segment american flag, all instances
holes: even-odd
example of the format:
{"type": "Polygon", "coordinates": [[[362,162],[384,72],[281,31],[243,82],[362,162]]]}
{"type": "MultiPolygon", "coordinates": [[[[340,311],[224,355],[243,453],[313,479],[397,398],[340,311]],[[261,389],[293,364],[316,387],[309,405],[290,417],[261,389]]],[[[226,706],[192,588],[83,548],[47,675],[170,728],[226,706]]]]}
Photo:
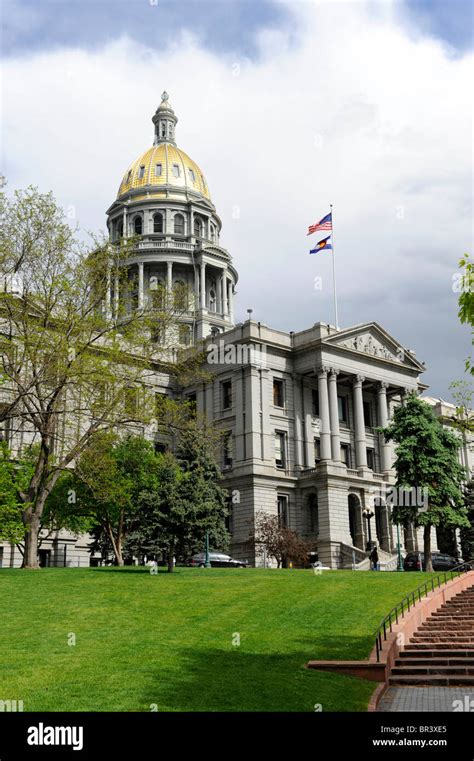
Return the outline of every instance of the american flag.
{"type": "Polygon", "coordinates": [[[319,230],[332,230],[332,212],[331,212],[325,216],[317,223],[309,226],[307,236],[319,230]]]}

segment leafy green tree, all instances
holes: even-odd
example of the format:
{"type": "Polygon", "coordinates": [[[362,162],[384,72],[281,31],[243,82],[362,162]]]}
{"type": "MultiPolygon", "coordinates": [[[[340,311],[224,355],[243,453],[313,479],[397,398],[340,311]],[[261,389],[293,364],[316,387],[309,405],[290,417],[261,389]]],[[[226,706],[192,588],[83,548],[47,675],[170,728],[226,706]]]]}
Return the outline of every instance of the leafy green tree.
{"type": "Polygon", "coordinates": [[[201,549],[207,532],[212,548],[224,549],[228,542],[228,534],[225,527],[225,518],[227,514],[227,492],[219,485],[220,473],[213,450],[211,433],[208,437],[197,426],[182,435],[175,455],[171,453],[157,454],[158,466],[157,478],[154,489],[145,489],[139,496],[139,509],[134,519],[130,539],[130,547],[147,554],[165,553],[169,573],[173,571],[175,556],[185,556],[201,549]]]}
{"type": "Polygon", "coordinates": [[[0,441],[0,540],[6,541],[18,544],[24,536],[24,528],[22,518],[22,512],[24,504],[20,496],[30,475],[31,464],[28,460],[14,461],[6,442],[0,441]]]}
{"type": "Polygon", "coordinates": [[[117,431],[130,423],[144,425],[156,418],[152,395],[147,390],[147,383],[158,362],[170,375],[190,374],[199,362],[188,352],[184,360],[172,363],[167,361],[171,331],[179,314],[170,300],[149,309],[135,308],[136,282],[129,278],[127,263],[134,239],[112,245],[107,241],[95,240],[90,248],[83,246],[51,194],[41,194],[33,187],[9,197],[0,193],[0,377],[0,382],[5,388],[0,421],[8,421],[12,430],[27,427],[38,445],[36,458],[29,482],[20,494],[24,532],[24,566],[38,569],[38,540],[46,502],[61,474],[75,463],[97,432],[117,431]],[[111,283],[121,299],[110,299],[111,283]],[[154,340],[158,331],[163,342],[159,345],[154,340]]]}
{"type": "Polygon", "coordinates": [[[418,489],[428,495],[428,506],[411,504],[395,505],[393,509],[394,521],[406,524],[411,521],[415,526],[423,526],[424,544],[425,570],[432,570],[431,551],[431,526],[463,527],[468,525],[461,486],[465,476],[465,471],[458,461],[457,454],[460,442],[454,434],[444,428],[434,415],[429,405],[421,400],[414,393],[407,396],[406,403],[395,410],[392,423],[382,431],[387,442],[393,440],[396,444],[396,460],[394,464],[397,475],[396,486],[400,489],[418,489]]]}
{"type": "MultiPolygon", "coordinates": [[[[474,331],[474,262],[471,261],[468,254],[465,254],[463,258],[459,261],[459,266],[462,272],[458,277],[457,289],[460,295],[458,301],[459,308],[458,315],[461,323],[470,325],[474,331]]],[[[474,375],[474,365],[470,356],[466,361],[466,370],[474,375]]]]}
{"type": "Polygon", "coordinates": [[[474,559],[474,481],[472,480],[466,485],[464,493],[465,503],[469,525],[461,528],[461,549],[464,560],[469,560],[474,559]]]}
{"type": "Polygon", "coordinates": [[[141,436],[129,435],[122,439],[115,434],[107,432],[97,434],[82,454],[77,464],[76,470],[69,488],[74,493],[74,503],[69,503],[73,513],[79,518],[88,518],[91,522],[91,527],[96,529],[97,545],[101,544],[103,536],[109,542],[114,554],[116,564],[120,566],[124,565],[123,544],[131,523],[132,518],[137,508],[138,496],[145,488],[152,488],[156,484],[157,472],[157,463],[153,445],[141,436]]]}

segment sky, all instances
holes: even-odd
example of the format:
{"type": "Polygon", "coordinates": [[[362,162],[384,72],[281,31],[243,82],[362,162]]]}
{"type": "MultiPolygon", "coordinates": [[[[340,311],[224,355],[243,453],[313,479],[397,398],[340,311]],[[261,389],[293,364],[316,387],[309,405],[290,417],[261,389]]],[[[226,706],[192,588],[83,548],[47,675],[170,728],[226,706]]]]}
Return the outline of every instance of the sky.
{"type": "Polygon", "coordinates": [[[318,321],[333,322],[331,254],[310,255],[307,227],[333,208],[340,326],[376,321],[428,365],[422,377],[432,395],[450,399],[449,383],[465,377],[464,360],[471,352],[469,331],[457,321],[457,294],[453,287],[459,257],[472,249],[472,99],[473,63],[472,4],[463,0],[361,0],[252,1],[111,0],[75,3],[58,0],[4,0],[2,6],[1,174],[7,179],[6,192],[32,184],[52,191],[71,219],[87,232],[105,229],[105,211],[114,199],[126,167],[153,142],[152,116],[165,88],[178,117],[177,142],[203,169],[222,223],[221,244],[230,251],[239,274],[236,319],[246,319],[246,308],[253,308],[253,318],[280,330],[303,330],[318,321]]]}

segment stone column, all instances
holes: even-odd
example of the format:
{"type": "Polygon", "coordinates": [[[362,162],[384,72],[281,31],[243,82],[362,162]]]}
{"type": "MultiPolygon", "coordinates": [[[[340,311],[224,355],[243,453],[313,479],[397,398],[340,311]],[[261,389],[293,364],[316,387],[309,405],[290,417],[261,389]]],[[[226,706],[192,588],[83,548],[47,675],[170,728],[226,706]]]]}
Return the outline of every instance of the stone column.
{"type": "Polygon", "coordinates": [[[294,373],[292,376],[294,404],[294,431],[295,463],[295,468],[298,469],[302,467],[303,460],[302,455],[302,404],[300,379],[298,375],[294,373]]]}
{"type": "Polygon", "coordinates": [[[206,309],[206,263],[201,261],[200,270],[200,277],[201,299],[201,309],[206,309]]]}
{"type": "Polygon", "coordinates": [[[144,302],[144,265],[141,261],[138,265],[138,308],[143,310],[144,302]]]}
{"type": "Polygon", "coordinates": [[[108,266],[107,271],[106,293],[105,300],[105,309],[106,319],[109,320],[111,319],[111,279],[110,266],[108,266]]]}
{"type": "MultiPolygon", "coordinates": [[[[378,387],[377,391],[378,399],[378,421],[380,426],[385,428],[388,424],[388,412],[386,391],[389,383],[381,382],[378,387]]],[[[381,469],[383,473],[389,470],[391,466],[391,460],[390,445],[385,440],[384,435],[380,432],[379,439],[381,469]]]]}
{"type": "Polygon", "coordinates": [[[363,404],[362,385],[365,377],[357,375],[353,383],[353,394],[354,414],[355,436],[356,460],[356,467],[367,467],[366,439],[363,404]]]}
{"type": "Polygon", "coordinates": [[[117,320],[119,309],[119,278],[117,274],[116,273],[114,280],[114,311],[115,317],[117,320]]]}
{"type": "Polygon", "coordinates": [[[199,307],[200,301],[199,276],[196,266],[194,269],[194,308],[196,311],[199,307]]]}
{"type": "Polygon", "coordinates": [[[127,225],[128,227],[127,214],[127,210],[126,206],[124,206],[123,211],[123,238],[127,238],[128,236],[128,232],[127,225]]]}
{"type": "Polygon", "coordinates": [[[172,291],[172,287],[173,283],[172,278],[173,263],[169,260],[167,263],[167,291],[169,296],[171,295],[172,291]]]}
{"type": "Polygon", "coordinates": [[[228,298],[229,310],[229,320],[233,323],[234,319],[233,298],[233,285],[232,281],[229,281],[229,294],[228,298]]]}
{"type": "Polygon", "coordinates": [[[321,423],[320,438],[321,460],[331,460],[331,435],[328,394],[327,371],[326,367],[318,369],[318,382],[319,408],[321,423]]]}
{"type": "Polygon", "coordinates": [[[332,460],[339,463],[341,459],[340,434],[339,423],[338,400],[337,395],[337,377],[338,371],[332,368],[329,375],[329,406],[330,418],[331,444],[332,460]]]}
{"type": "Polygon", "coordinates": [[[222,309],[223,315],[227,316],[228,312],[228,304],[227,285],[227,281],[226,272],[224,269],[221,280],[222,302],[222,309]]]}

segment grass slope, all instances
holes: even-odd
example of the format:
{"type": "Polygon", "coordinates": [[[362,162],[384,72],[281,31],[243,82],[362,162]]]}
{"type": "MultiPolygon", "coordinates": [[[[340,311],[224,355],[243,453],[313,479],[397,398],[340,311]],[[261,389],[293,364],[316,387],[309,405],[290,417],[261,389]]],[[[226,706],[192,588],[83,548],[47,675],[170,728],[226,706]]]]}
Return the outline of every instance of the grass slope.
{"type": "Polygon", "coordinates": [[[419,573],[327,572],[315,576],[312,571],[248,569],[178,569],[172,574],[160,573],[154,576],[144,568],[104,569],[44,569],[38,571],[0,570],[0,700],[24,700],[24,711],[150,711],[155,703],[158,711],[312,711],[320,703],[323,711],[365,711],[375,683],[338,675],[308,671],[303,665],[310,659],[365,658],[373,646],[373,631],[390,607],[429,575],[419,573]],[[75,634],[76,645],[68,645],[69,634],[75,634]]]}

